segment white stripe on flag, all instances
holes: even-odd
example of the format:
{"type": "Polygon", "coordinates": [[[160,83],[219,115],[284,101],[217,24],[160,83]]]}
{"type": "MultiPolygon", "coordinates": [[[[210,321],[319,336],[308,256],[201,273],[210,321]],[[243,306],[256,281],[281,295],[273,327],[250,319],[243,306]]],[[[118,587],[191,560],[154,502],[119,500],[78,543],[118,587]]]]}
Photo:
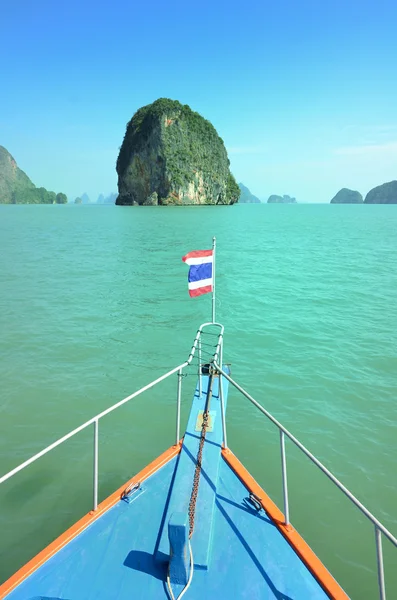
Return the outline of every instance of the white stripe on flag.
{"type": "Polygon", "coordinates": [[[213,256],[205,256],[203,257],[196,257],[188,258],[185,262],[185,264],[190,265],[198,265],[208,263],[212,263],[213,261],[213,256]]]}
{"type": "Polygon", "coordinates": [[[210,279],[204,279],[197,281],[189,282],[188,285],[188,289],[191,290],[197,289],[203,287],[211,285],[212,287],[213,283],[213,278],[208,278],[210,279]]]}

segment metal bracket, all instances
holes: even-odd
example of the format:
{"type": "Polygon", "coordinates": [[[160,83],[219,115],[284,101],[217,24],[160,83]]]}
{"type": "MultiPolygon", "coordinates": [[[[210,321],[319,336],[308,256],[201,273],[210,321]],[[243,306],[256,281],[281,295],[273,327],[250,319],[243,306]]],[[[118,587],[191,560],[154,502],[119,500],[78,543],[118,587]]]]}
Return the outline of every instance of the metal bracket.
{"type": "Polygon", "coordinates": [[[140,482],[133,482],[125,489],[122,495],[121,499],[123,500],[129,504],[131,503],[144,492],[144,490],[141,486],[140,482]]]}
{"type": "MultiPolygon", "coordinates": [[[[204,410],[200,410],[198,413],[196,421],[195,430],[197,432],[201,432],[203,423],[203,416],[204,410]]],[[[209,414],[208,424],[206,430],[207,432],[211,432],[213,431],[214,423],[216,415],[216,411],[210,411],[209,414]]]]}
{"type": "Polygon", "coordinates": [[[253,506],[254,506],[257,511],[259,511],[263,508],[261,503],[261,499],[255,494],[252,492],[251,492],[248,498],[248,499],[253,506]]]}

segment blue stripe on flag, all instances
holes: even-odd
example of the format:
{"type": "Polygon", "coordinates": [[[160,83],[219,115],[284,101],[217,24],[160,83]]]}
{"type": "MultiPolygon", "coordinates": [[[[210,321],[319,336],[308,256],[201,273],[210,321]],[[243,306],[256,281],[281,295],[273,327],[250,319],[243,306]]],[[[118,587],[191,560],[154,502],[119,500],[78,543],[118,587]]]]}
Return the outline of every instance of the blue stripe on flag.
{"type": "Polygon", "coordinates": [[[210,279],[212,276],[212,262],[208,263],[204,263],[199,265],[191,265],[189,271],[188,277],[188,281],[191,282],[197,281],[205,279],[210,279]]]}

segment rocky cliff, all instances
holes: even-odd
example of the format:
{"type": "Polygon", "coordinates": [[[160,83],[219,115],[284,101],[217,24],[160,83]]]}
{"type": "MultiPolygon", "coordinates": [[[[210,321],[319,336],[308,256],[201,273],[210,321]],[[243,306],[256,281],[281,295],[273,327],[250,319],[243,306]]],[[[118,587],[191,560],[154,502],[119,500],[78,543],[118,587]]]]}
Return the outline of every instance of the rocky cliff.
{"type": "Polygon", "coordinates": [[[249,189],[241,183],[238,184],[241,194],[239,199],[239,203],[260,203],[260,199],[251,193],[249,189]]]}
{"type": "Polygon", "coordinates": [[[16,161],[4,147],[0,145],[0,203],[7,204],[44,204],[63,203],[67,200],[65,194],[60,194],[56,195],[55,192],[51,192],[42,187],[38,188],[34,185],[27,175],[18,167],[16,161]]]}
{"type": "Polygon", "coordinates": [[[342,188],[331,200],[330,203],[352,203],[356,204],[359,203],[363,203],[363,198],[361,194],[357,191],[351,190],[346,188],[342,188]]]}
{"type": "Polygon", "coordinates": [[[117,205],[218,204],[232,204],[239,199],[240,190],[229,168],[229,162],[224,144],[211,123],[192,110],[188,106],[172,100],[162,98],[138,110],[128,124],[123,143],[117,160],[118,186],[119,195],[116,201],[117,205]]]}
{"type": "Polygon", "coordinates": [[[12,204],[16,193],[18,194],[28,189],[34,189],[35,187],[29,178],[17,165],[16,161],[6,149],[2,146],[0,146],[0,203],[12,204]]]}
{"type": "Polygon", "coordinates": [[[365,198],[364,202],[368,204],[397,204],[397,180],[392,181],[376,187],[369,191],[365,198]]]}

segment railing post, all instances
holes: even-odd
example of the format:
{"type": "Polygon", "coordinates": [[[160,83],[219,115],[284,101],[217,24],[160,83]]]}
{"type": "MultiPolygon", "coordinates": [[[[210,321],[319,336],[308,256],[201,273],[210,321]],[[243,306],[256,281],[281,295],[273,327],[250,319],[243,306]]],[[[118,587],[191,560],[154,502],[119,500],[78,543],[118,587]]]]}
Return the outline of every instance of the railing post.
{"type": "MultiPolygon", "coordinates": [[[[219,391],[221,410],[221,414],[223,433],[223,440],[224,448],[227,449],[227,434],[226,430],[225,411],[224,405],[223,388],[223,382],[221,373],[218,373],[219,379],[219,391]]],[[[223,337],[222,339],[220,349],[220,365],[223,370],[223,337]]]]}
{"type": "Polygon", "coordinates": [[[99,422],[97,418],[94,422],[94,449],[93,472],[93,510],[96,511],[98,504],[98,442],[99,426],[99,422]]]}
{"type": "Polygon", "coordinates": [[[202,392],[202,375],[201,362],[202,356],[201,349],[202,351],[201,344],[201,334],[198,341],[198,369],[199,389],[199,398],[201,398],[202,392]]]}
{"type": "Polygon", "coordinates": [[[285,521],[285,525],[289,525],[290,521],[289,520],[289,503],[288,494],[287,471],[286,463],[285,446],[285,438],[284,433],[280,428],[280,437],[281,457],[282,477],[283,493],[284,513],[285,521]]]}
{"type": "Polygon", "coordinates": [[[179,443],[180,437],[180,416],[181,400],[181,396],[182,374],[182,369],[179,369],[177,376],[178,376],[177,393],[177,407],[176,428],[176,445],[180,444],[179,443]]]}
{"type": "Polygon", "coordinates": [[[383,557],[382,544],[382,536],[381,532],[377,526],[375,526],[376,549],[377,555],[378,585],[379,583],[379,596],[380,600],[386,600],[385,584],[384,575],[383,557]]]}

